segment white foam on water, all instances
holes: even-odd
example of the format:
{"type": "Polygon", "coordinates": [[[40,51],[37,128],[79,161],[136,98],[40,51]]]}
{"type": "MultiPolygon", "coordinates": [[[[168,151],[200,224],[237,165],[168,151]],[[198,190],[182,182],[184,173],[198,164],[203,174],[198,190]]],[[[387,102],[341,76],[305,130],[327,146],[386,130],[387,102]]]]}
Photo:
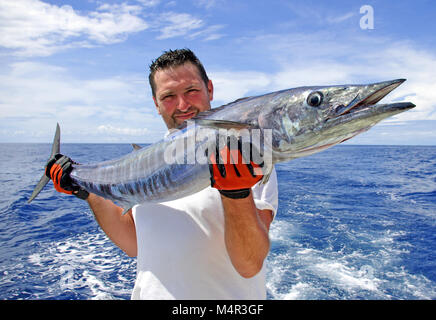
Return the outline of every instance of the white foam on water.
{"type": "MultiPolygon", "coordinates": [[[[272,248],[279,248],[269,254],[267,261],[267,282],[268,298],[273,299],[417,299],[436,299],[436,287],[434,282],[421,275],[413,274],[403,266],[403,258],[411,251],[410,244],[403,239],[408,233],[404,231],[388,231],[382,232],[372,231],[361,234],[352,230],[341,230],[346,231],[348,236],[354,235],[354,248],[345,247],[336,248],[330,245],[320,249],[313,247],[307,241],[307,234],[299,235],[299,230],[286,221],[275,221],[272,226],[271,235],[272,248]]],[[[340,225],[342,229],[347,229],[347,225],[340,225]]]]}
{"type": "Polygon", "coordinates": [[[318,276],[325,278],[331,281],[335,286],[348,291],[355,290],[367,290],[377,292],[379,284],[383,281],[374,277],[373,267],[366,265],[363,266],[359,269],[345,265],[344,263],[336,262],[326,259],[320,258],[321,261],[310,267],[318,276]]]}
{"type": "Polygon", "coordinates": [[[311,284],[298,282],[291,287],[289,292],[285,294],[282,295],[282,300],[304,300],[313,298],[317,293],[317,289],[312,287],[311,284]]]}
{"type": "Polygon", "coordinates": [[[28,262],[41,272],[41,277],[45,278],[46,290],[42,293],[36,293],[34,298],[56,298],[68,292],[80,299],[117,299],[122,296],[129,297],[133,286],[133,280],[136,274],[136,260],[129,258],[113,245],[101,231],[95,234],[87,233],[73,236],[67,240],[48,244],[39,251],[28,256],[28,262]]]}
{"type": "MultiPolygon", "coordinates": [[[[285,220],[277,219],[272,223],[270,235],[272,250],[267,259],[267,284],[268,298],[275,299],[436,299],[436,287],[434,282],[423,275],[412,273],[404,267],[402,259],[414,250],[407,240],[407,231],[395,230],[390,222],[383,223],[385,230],[372,230],[358,229],[341,222],[330,227],[334,231],[325,240],[328,245],[316,247],[317,241],[310,241],[311,234],[297,225],[285,220]],[[343,246],[333,245],[338,232],[348,235],[343,246]]],[[[136,272],[136,260],[129,258],[113,245],[102,232],[73,235],[66,240],[49,243],[41,243],[37,252],[30,252],[26,259],[17,260],[10,268],[0,270],[3,283],[21,283],[30,282],[33,277],[35,284],[22,289],[13,289],[8,298],[20,297],[36,299],[55,299],[64,295],[79,299],[117,299],[121,297],[130,297],[136,272]],[[27,292],[25,297],[22,292],[27,292]]]]}
{"type": "Polygon", "coordinates": [[[279,241],[288,243],[292,236],[299,233],[298,227],[295,226],[282,220],[275,220],[271,225],[269,233],[270,240],[273,241],[277,242],[279,241]]]}

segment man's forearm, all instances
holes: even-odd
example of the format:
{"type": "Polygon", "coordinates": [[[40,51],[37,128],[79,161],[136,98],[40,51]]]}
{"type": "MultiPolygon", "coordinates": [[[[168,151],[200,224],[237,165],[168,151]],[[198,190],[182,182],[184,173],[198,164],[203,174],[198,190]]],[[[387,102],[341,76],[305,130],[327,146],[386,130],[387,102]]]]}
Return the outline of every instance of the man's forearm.
{"type": "Polygon", "coordinates": [[[88,198],[87,201],[95,216],[97,222],[109,238],[128,255],[132,257],[137,256],[136,230],[131,211],[122,216],[123,209],[117,206],[112,202],[96,195],[91,193],[88,198]]]}
{"type": "Polygon", "coordinates": [[[241,276],[248,278],[257,274],[262,267],[264,260],[268,254],[270,244],[268,234],[269,223],[265,224],[260,217],[251,193],[249,197],[242,199],[231,199],[221,196],[225,214],[225,241],[228,253],[233,265],[241,276]]]}

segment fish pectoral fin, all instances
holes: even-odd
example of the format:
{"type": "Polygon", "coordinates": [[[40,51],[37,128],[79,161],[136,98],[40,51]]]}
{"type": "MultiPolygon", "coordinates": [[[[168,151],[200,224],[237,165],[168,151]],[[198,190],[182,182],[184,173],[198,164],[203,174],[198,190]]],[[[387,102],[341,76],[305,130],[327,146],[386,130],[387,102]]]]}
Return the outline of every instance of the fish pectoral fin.
{"type": "Polygon", "coordinates": [[[228,129],[226,130],[233,129],[239,130],[244,129],[249,129],[253,127],[252,125],[245,123],[224,120],[202,119],[198,119],[192,118],[192,120],[195,120],[195,123],[201,126],[205,127],[209,127],[215,129],[228,129]]]}

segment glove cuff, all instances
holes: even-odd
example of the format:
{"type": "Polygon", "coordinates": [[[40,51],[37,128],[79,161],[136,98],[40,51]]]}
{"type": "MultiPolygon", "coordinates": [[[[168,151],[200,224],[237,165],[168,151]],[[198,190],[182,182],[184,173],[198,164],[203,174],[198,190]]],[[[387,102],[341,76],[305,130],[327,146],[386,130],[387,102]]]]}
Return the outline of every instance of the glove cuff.
{"type": "Polygon", "coordinates": [[[88,192],[85,190],[81,188],[76,191],[73,191],[73,195],[74,195],[80,199],[85,200],[89,197],[89,192],[88,192]]]}
{"type": "Polygon", "coordinates": [[[251,189],[240,189],[236,190],[217,190],[221,193],[220,194],[228,198],[235,199],[240,199],[247,198],[250,194],[251,189]]]}

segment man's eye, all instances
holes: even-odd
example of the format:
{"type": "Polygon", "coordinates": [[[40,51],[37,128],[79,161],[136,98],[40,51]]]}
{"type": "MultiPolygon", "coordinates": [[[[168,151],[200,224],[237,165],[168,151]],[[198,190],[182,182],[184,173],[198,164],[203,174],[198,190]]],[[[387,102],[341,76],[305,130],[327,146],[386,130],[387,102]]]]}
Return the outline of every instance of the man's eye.
{"type": "Polygon", "coordinates": [[[175,95],[167,95],[163,97],[162,100],[167,100],[173,97],[175,95]]]}

